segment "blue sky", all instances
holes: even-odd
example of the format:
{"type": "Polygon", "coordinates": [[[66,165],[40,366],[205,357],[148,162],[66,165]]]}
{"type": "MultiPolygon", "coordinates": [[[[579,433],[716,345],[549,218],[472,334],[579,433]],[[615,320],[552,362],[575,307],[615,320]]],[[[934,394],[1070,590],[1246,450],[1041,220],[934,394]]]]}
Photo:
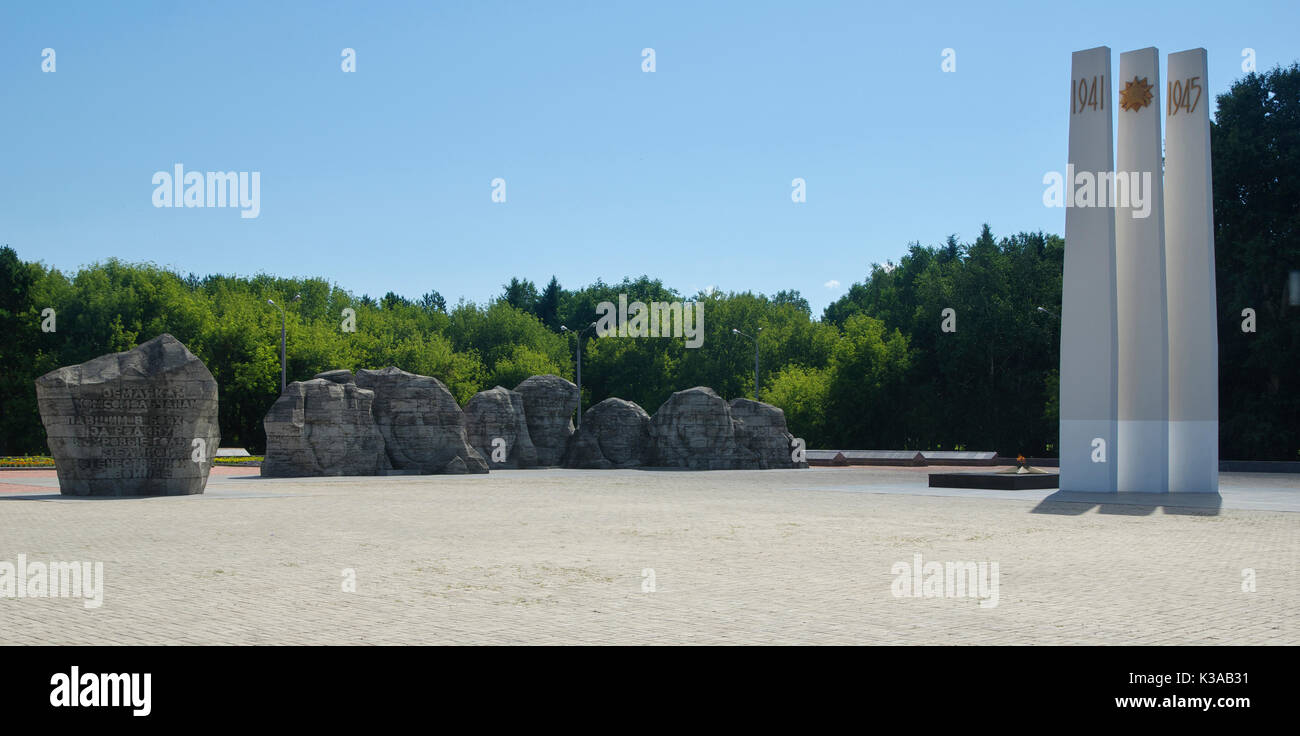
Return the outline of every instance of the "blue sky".
{"type": "Polygon", "coordinates": [[[1105,44],[1118,52],[1154,45],[1166,53],[1202,46],[1209,51],[1209,92],[1217,95],[1242,74],[1242,49],[1253,47],[1260,70],[1300,59],[1300,2],[1241,3],[986,3],[746,2],[242,3],[7,3],[0,12],[0,237],[26,258],[70,270],[112,256],[195,272],[325,277],[359,294],[440,292],[449,299],[489,300],[512,275],[544,283],[554,273],[567,288],[647,273],[688,294],[707,287],[768,293],[797,288],[819,312],[877,262],[898,258],[911,240],[936,245],[950,233],[969,241],[987,221],[999,236],[1026,229],[1062,233],[1065,210],[1044,208],[1042,177],[1065,165],[1070,52],[1105,44]],[[151,178],[178,163],[193,171],[261,171],[261,216],[243,220],[235,209],[154,208],[151,178]],[[507,202],[491,202],[491,180],[505,178],[507,202]],[[791,202],[791,180],[807,181],[807,202],[791,202]],[[340,70],[343,48],[356,49],[356,73],[340,70]],[[41,51],[56,50],[56,73],[43,73],[41,51]],[[656,72],[643,73],[641,50],[655,49],[656,72]],[[956,72],[941,71],[944,48],[956,51],[956,72]]]}

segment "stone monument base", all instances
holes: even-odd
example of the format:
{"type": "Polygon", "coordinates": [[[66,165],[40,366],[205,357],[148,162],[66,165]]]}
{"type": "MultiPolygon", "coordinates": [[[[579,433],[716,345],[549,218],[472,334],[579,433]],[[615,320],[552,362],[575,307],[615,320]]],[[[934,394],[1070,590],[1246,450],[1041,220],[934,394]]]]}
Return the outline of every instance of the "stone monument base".
{"type": "Polygon", "coordinates": [[[966,472],[962,473],[929,473],[929,488],[958,488],[1004,490],[1058,489],[1059,477],[1056,473],[1021,473],[981,472],[966,472]]]}

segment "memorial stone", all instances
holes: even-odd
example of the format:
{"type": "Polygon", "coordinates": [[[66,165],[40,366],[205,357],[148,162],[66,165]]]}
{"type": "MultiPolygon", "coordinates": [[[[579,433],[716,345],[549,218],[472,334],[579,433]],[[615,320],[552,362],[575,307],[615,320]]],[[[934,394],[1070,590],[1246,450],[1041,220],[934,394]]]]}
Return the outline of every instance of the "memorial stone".
{"type": "Polygon", "coordinates": [[[737,421],[733,418],[729,405],[712,388],[694,387],[674,394],[661,406],[652,419],[652,465],[660,467],[675,467],[703,470],[732,469],[757,469],[759,465],[758,456],[747,448],[741,446],[737,439],[737,421]]]}
{"type": "Polygon", "coordinates": [[[538,455],[538,464],[542,466],[556,466],[561,464],[570,437],[574,431],[572,417],[578,405],[579,396],[576,385],[556,375],[534,375],[520,383],[515,389],[523,398],[529,433],[538,455]]]}
{"type": "Polygon", "coordinates": [[[643,408],[633,402],[615,398],[608,398],[592,407],[583,415],[581,425],[571,437],[565,459],[565,466],[571,468],[607,469],[637,467],[646,464],[650,450],[650,418],[643,408]]]}
{"type": "Polygon", "coordinates": [[[63,494],[85,496],[183,495],[203,493],[220,442],[217,383],[205,365],[174,337],[165,333],[128,351],[102,356],[81,364],[57,369],[36,379],[38,405],[63,494]]]}
{"type": "Polygon", "coordinates": [[[319,374],[315,379],[290,384],[265,417],[264,427],[268,439],[261,474],[266,477],[342,476],[377,475],[386,473],[392,468],[384,451],[384,441],[372,415],[374,392],[355,386],[350,372],[343,370],[319,374]]]}
{"type": "Polygon", "coordinates": [[[788,430],[784,411],[777,406],[744,398],[736,398],[729,403],[733,418],[739,422],[737,429],[737,439],[739,444],[756,454],[760,469],[781,468],[808,468],[807,460],[796,463],[792,459],[794,437],[788,430]]]}
{"type": "Polygon", "coordinates": [[[388,458],[395,470],[427,474],[488,473],[488,462],[468,442],[464,415],[449,390],[436,378],[409,373],[393,366],[379,370],[359,370],[356,375],[356,386],[374,391],[375,397],[371,412],[383,438],[388,458]]]}
{"type": "Polygon", "coordinates": [[[537,451],[531,440],[526,419],[523,397],[518,393],[497,385],[492,389],[477,393],[465,404],[464,412],[469,443],[484,457],[488,459],[490,468],[512,469],[534,467],[537,463],[537,451]],[[494,460],[494,455],[503,455],[500,462],[494,460]],[[499,440],[504,445],[499,447],[495,443],[499,440]]]}

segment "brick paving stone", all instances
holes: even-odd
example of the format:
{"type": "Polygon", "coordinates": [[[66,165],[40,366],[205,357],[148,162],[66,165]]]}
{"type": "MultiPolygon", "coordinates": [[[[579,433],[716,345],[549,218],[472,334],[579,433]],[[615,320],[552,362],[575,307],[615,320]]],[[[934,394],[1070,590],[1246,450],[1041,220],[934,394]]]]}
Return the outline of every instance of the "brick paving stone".
{"type": "MultiPolygon", "coordinates": [[[[0,494],[0,560],[102,561],[105,572],[104,605],[89,611],[76,599],[0,599],[0,644],[432,644],[436,643],[687,644],[1297,644],[1300,603],[1300,514],[1231,506],[1227,490],[1222,510],[1122,507],[1044,502],[1045,492],[1006,497],[928,495],[924,475],[911,469],[857,468],[761,471],[495,471],[489,475],[266,480],[244,467],[216,473],[203,496],[99,500],[0,494]],[[916,552],[926,561],[999,562],[999,605],[983,609],[972,598],[896,598],[891,592],[894,562],[911,563],[916,552]],[[1256,592],[1241,591],[1244,568],[1256,570],[1256,592]],[[355,570],[356,593],[342,590],[344,569],[355,570]],[[656,592],[641,592],[646,568],[654,570],[656,592]]],[[[2,479],[30,494],[57,493],[37,473],[2,479]]],[[[1300,509],[1300,480],[1267,478],[1269,492],[1292,493],[1300,509]]]]}

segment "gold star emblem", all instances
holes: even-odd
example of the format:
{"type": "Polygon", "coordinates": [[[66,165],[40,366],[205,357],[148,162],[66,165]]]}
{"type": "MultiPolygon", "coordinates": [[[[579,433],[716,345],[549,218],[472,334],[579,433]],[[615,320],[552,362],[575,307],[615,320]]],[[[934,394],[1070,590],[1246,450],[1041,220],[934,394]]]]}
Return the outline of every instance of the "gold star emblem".
{"type": "Polygon", "coordinates": [[[1120,92],[1120,104],[1122,109],[1136,111],[1149,105],[1153,98],[1152,91],[1153,87],[1148,83],[1147,78],[1139,78],[1135,76],[1133,81],[1125,83],[1124,89],[1120,92]]]}

